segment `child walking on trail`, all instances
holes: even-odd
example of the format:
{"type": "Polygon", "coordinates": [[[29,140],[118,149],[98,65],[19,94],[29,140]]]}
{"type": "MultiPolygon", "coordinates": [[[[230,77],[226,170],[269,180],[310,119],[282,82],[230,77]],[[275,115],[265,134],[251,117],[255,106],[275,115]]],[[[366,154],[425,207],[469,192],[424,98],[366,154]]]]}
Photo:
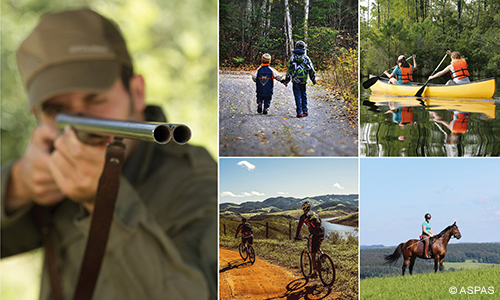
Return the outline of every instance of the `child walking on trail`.
{"type": "Polygon", "coordinates": [[[262,64],[252,76],[253,81],[256,82],[257,106],[257,112],[266,115],[268,114],[269,109],[272,97],[274,84],[274,78],[283,83],[285,78],[285,77],[277,72],[274,68],[270,67],[271,55],[265,52],[262,57],[262,64]],[[262,105],[265,107],[262,110],[262,105]]]}
{"type": "Polygon", "coordinates": [[[311,60],[306,54],[306,43],[302,41],[298,41],[295,46],[293,53],[288,63],[286,78],[284,82],[286,84],[291,80],[293,83],[293,91],[296,104],[297,118],[308,116],[307,99],[306,87],[308,75],[315,86],[316,82],[316,78],[314,68],[311,60]]]}

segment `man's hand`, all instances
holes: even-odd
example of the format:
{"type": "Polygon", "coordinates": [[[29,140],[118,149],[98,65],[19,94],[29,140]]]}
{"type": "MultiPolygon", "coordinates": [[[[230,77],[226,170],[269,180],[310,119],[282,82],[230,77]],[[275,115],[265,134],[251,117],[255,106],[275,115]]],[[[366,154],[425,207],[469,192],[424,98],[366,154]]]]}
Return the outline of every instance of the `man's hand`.
{"type": "Polygon", "coordinates": [[[64,133],[57,138],[54,143],[55,148],[50,157],[49,169],[57,185],[64,195],[75,202],[82,203],[89,212],[93,212],[94,203],[100,177],[102,173],[105,161],[106,144],[96,145],[88,145],[83,143],[78,139],[74,130],[69,127],[65,128],[64,133]]]}
{"type": "Polygon", "coordinates": [[[50,156],[53,146],[53,142],[57,136],[57,129],[51,127],[46,125],[41,125],[33,130],[30,142],[24,154],[13,166],[11,172],[11,177],[7,191],[5,207],[7,214],[12,213],[24,206],[32,202],[45,206],[53,205],[64,199],[64,195],[57,185],[50,171],[49,166],[51,158],[50,156]]]}

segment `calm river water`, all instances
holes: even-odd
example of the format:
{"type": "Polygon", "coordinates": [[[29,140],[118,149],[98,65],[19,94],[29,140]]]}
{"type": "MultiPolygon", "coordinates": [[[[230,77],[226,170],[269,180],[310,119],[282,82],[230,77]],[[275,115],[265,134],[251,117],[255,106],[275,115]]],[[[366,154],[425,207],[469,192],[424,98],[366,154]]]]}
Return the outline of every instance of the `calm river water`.
{"type": "MultiPolygon", "coordinates": [[[[370,91],[361,89],[360,105],[359,109],[360,113],[360,155],[364,157],[397,156],[440,156],[457,157],[464,156],[469,157],[500,156],[500,78],[496,78],[496,91],[494,98],[484,99],[443,99],[370,95],[370,91]]],[[[363,78],[361,82],[367,79],[363,78]]]]}
{"type": "Polygon", "coordinates": [[[337,231],[341,232],[343,235],[346,231],[350,233],[354,236],[358,236],[358,232],[355,229],[355,227],[341,225],[328,222],[329,220],[333,220],[339,217],[335,217],[333,218],[322,218],[322,224],[324,227],[326,232],[337,231]]]}

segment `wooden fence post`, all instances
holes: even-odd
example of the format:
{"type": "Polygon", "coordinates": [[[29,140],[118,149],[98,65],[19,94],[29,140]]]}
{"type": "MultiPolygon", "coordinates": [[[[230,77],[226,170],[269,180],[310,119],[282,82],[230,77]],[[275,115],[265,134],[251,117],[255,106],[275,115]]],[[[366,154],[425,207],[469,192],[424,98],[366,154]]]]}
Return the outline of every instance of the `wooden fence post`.
{"type": "Polygon", "coordinates": [[[289,223],[289,240],[293,239],[291,237],[291,228],[292,226],[290,221],[289,223]]]}
{"type": "Polygon", "coordinates": [[[226,224],[223,224],[224,236],[226,235],[226,224]]]}
{"type": "Polygon", "coordinates": [[[269,237],[269,226],[267,221],[266,223],[266,239],[270,238],[269,237]]]}

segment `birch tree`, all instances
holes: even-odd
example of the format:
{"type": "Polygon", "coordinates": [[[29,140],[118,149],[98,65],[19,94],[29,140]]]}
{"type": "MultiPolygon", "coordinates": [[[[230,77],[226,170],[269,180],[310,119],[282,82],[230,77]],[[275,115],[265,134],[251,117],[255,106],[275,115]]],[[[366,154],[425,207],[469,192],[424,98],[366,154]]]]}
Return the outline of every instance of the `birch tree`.
{"type": "Polygon", "coordinates": [[[286,43],[287,47],[286,50],[287,56],[291,55],[293,48],[292,26],[291,17],[290,15],[289,4],[288,0],[285,0],[285,23],[286,43]]]}
{"type": "Polygon", "coordinates": [[[308,35],[308,27],[309,9],[309,0],[305,0],[305,4],[304,7],[305,11],[304,24],[304,38],[307,43],[308,35]]]}

